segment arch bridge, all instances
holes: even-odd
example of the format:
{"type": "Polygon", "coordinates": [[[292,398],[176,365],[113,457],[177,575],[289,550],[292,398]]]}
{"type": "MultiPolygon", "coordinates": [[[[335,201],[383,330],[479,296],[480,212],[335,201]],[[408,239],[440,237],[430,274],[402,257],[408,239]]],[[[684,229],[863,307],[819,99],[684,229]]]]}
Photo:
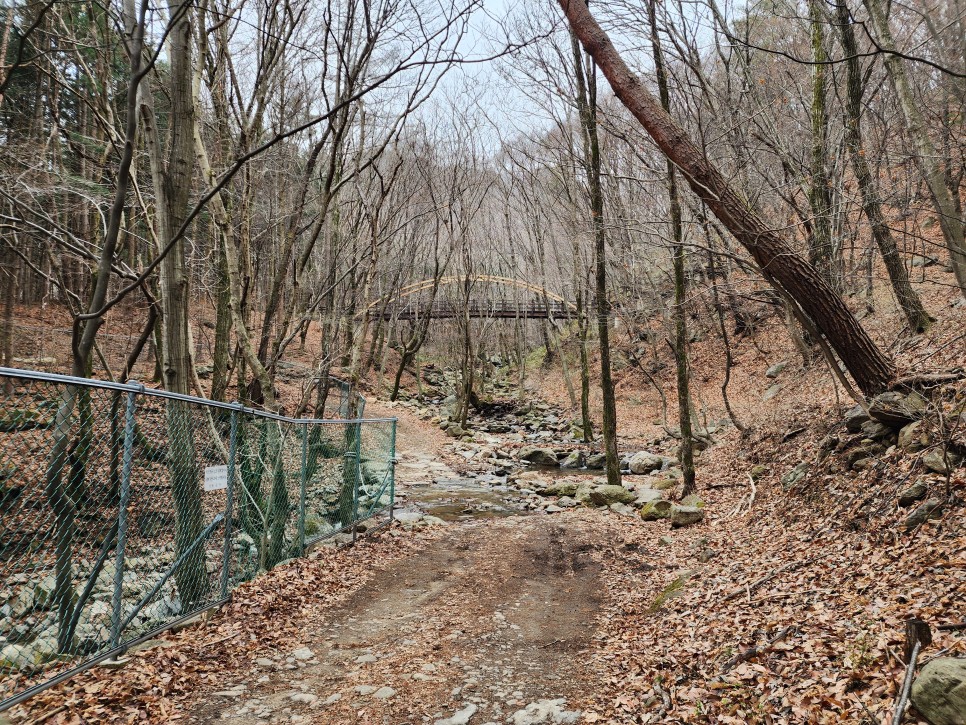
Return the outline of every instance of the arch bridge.
{"type": "Polygon", "coordinates": [[[471,318],[502,319],[561,319],[576,316],[577,308],[573,303],[539,285],[522,280],[506,277],[480,274],[465,276],[451,276],[422,280],[403,287],[396,294],[372,301],[365,310],[368,314],[385,319],[409,320],[430,318],[435,319],[454,319],[467,315],[471,318]],[[492,299],[488,300],[470,299],[468,304],[441,299],[437,295],[432,302],[421,300],[419,294],[437,287],[458,286],[477,283],[493,284],[524,290],[534,294],[530,300],[492,299]]]}

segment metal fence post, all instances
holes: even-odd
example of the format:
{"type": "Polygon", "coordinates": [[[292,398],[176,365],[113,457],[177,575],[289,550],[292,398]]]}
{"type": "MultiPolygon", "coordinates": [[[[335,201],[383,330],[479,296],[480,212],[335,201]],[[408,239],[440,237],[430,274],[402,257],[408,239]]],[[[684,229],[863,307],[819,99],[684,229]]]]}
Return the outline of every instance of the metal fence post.
{"type": "Polygon", "coordinates": [[[355,440],[355,467],[353,499],[353,506],[352,541],[356,542],[358,514],[359,496],[362,476],[361,449],[362,422],[358,421],[354,423],[356,429],[355,440]]]}
{"type": "Polygon", "coordinates": [[[300,481],[300,489],[299,512],[298,531],[299,551],[300,555],[304,554],[306,533],[305,531],[306,517],[306,500],[308,453],[309,424],[307,423],[302,426],[302,447],[300,481]]]}
{"type": "Polygon", "coordinates": [[[389,515],[390,527],[394,518],[395,490],[396,452],[396,431],[397,423],[394,419],[391,424],[391,444],[389,454],[390,474],[390,511],[389,515]]]}
{"type": "Polygon", "coordinates": [[[227,480],[225,514],[225,526],[223,558],[221,581],[221,599],[227,598],[230,573],[232,521],[235,475],[235,466],[237,447],[238,414],[242,407],[239,402],[231,411],[230,418],[230,435],[227,466],[227,480]]]}
{"type": "Polygon", "coordinates": [[[136,391],[130,390],[127,396],[123,448],[121,485],[118,518],[118,536],[115,560],[115,576],[112,603],[111,638],[111,647],[116,648],[120,641],[122,619],[124,563],[128,521],[128,508],[130,496],[130,482],[133,463],[133,449],[136,403],[136,391]]]}

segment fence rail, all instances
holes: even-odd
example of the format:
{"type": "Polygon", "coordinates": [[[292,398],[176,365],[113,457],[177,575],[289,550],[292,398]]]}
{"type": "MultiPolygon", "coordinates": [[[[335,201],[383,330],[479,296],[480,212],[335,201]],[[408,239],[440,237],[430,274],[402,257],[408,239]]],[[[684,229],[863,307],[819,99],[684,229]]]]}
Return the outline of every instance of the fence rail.
{"type": "MultiPolygon", "coordinates": [[[[395,419],[298,419],[229,404],[128,384],[123,384],[0,367],[0,712],[25,699],[40,689],[226,599],[234,587],[282,561],[302,555],[313,542],[355,529],[359,522],[392,510],[394,495],[395,419]]],[[[334,378],[329,387],[333,410],[347,416],[362,412],[365,399],[334,378]]]]}

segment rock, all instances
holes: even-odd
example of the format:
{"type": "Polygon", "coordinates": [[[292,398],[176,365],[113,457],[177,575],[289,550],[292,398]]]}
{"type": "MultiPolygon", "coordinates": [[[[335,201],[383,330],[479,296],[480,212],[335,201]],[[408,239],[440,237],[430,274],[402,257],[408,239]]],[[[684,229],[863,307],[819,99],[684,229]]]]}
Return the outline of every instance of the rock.
{"type": "Polygon", "coordinates": [[[391,687],[387,686],[382,686],[371,695],[376,699],[385,700],[389,699],[396,695],[396,690],[391,687]]]}
{"type": "Polygon", "coordinates": [[[801,462],[792,469],[781,477],[781,483],[784,489],[790,489],[802,480],[805,476],[808,470],[808,464],[805,462],[801,462]]]}
{"type": "Polygon", "coordinates": [[[588,469],[600,470],[606,467],[606,455],[602,453],[595,453],[597,454],[592,454],[587,457],[585,464],[588,469]]]}
{"type": "Polygon", "coordinates": [[[318,701],[319,698],[315,695],[310,693],[297,693],[290,696],[289,699],[294,702],[302,704],[311,705],[318,701]]]}
{"type": "Polygon", "coordinates": [[[886,392],[873,397],[869,407],[869,416],[875,420],[895,428],[900,428],[915,420],[919,419],[926,410],[926,401],[920,394],[912,393],[907,395],[897,392],[886,392]]]}
{"type": "Polygon", "coordinates": [[[768,466],[761,464],[757,464],[750,469],[750,475],[755,482],[758,482],[762,477],[768,473],[768,466]]]}
{"type": "Polygon", "coordinates": [[[765,392],[762,396],[762,401],[767,402],[775,398],[782,390],[784,386],[780,383],[775,383],[767,388],[765,392]]]}
{"type": "Polygon", "coordinates": [[[911,691],[911,700],[916,709],[933,725],[966,725],[966,658],[943,657],[932,660],[925,665],[913,683],[911,691]]]}
{"type": "Polygon", "coordinates": [[[673,545],[673,539],[668,536],[661,536],[658,541],[659,544],[663,546],[669,546],[673,545]]]}
{"type": "Polygon", "coordinates": [[[765,374],[767,378],[773,379],[778,377],[778,375],[788,366],[788,361],[783,361],[772,365],[767,369],[765,374]]]}
{"type": "Polygon", "coordinates": [[[921,481],[917,481],[900,493],[898,501],[900,507],[908,507],[917,502],[924,499],[926,496],[928,488],[925,482],[921,481]]]}
{"type": "Polygon", "coordinates": [[[636,515],[635,509],[625,504],[621,503],[612,503],[609,507],[611,511],[623,515],[632,517],[636,515]]]}
{"type": "Polygon", "coordinates": [[[893,428],[885,424],[875,420],[869,420],[861,425],[860,432],[868,438],[872,440],[881,440],[888,437],[893,434],[893,428]]]}
{"type": "Polygon", "coordinates": [[[844,417],[846,428],[850,433],[858,433],[861,429],[862,424],[871,419],[868,414],[860,405],[856,405],[847,412],[844,417]]]}
{"type": "Polygon", "coordinates": [[[672,506],[670,517],[672,528],[678,528],[688,526],[702,521],[704,517],[704,509],[697,506],[672,506]]]}
{"type": "Polygon", "coordinates": [[[697,557],[698,561],[702,563],[706,563],[717,556],[718,554],[716,551],[710,548],[704,548],[698,553],[697,557]]]}
{"type": "Polygon", "coordinates": [[[659,490],[648,488],[637,488],[635,490],[636,496],[634,501],[634,505],[639,507],[650,502],[660,500],[664,498],[664,492],[659,490]]]}
{"type": "Polygon", "coordinates": [[[634,502],[636,498],[636,493],[621,486],[616,485],[604,484],[592,489],[589,494],[589,502],[596,506],[608,506],[614,503],[619,503],[628,504],[634,502]]]}
{"type": "Polygon", "coordinates": [[[478,710],[478,706],[471,703],[461,710],[458,711],[448,718],[441,719],[436,721],[434,725],[467,725],[478,710]]]}
{"type": "Polygon", "coordinates": [[[678,485],[678,480],[671,478],[665,478],[661,479],[657,479],[650,482],[650,488],[660,491],[666,491],[672,489],[678,485]]]}
{"type": "Polygon", "coordinates": [[[935,473],[942,474],[947,474],[960,465],[961,461],[960,457],[950,451],[945,453],[941,448],[933,448],[922,457],[922,462],[927,469],[935,473]]]}
{"type": "Polygon", "coordinates": [[[575,496],[579,485],[574,481],[556,481],[546,486],[541,493],[550,496],[567,496],[571,497],[575,496]]]}
{"type": "Polygon", "coordinates": [[[897,444],[900,449],[908,453],[916,452],[929,446],[931,441],[927,430],[922,420],[920,420],[911,423],[905,426],[899,431],[897,444]]]}
{"type": "Polygon", "coordinates": [[[580,711],[565,711],[566,700],[562,699],[554,700],[541,700],[527,705],[524,709],[514,712],[509,721],[513,725],[540,725],[552,723],[559,725],[572,725],[579,722],[581,715],[580,711]]]}
{"type": "Polygon", "coordinates": [[[645,504],[640,510],[640,516],[643,521],[654,521],[667,518],[671,515],[673,505],[670,501],[662,500],[657,500],[645,504]]]}
{"type": "Polygon", "coordinates": [[[370,695],[377,691],[377,687],[369,685],[360,685],[353,688],[359,695],[366,696],[370,695]]]}
{"type": "Polygon", "coordinates": [[[455,438],[460,438],[468,432],[460,426],[460,425],[456,423],[452,423],[446,427],[445,431],[448,436],[455,438]]]}
{"type": "Polygon", "coordinates": [[[588,504],[590,501],[590,493],[594,490],[595,486],[587,481],[578,485],[573,497],[576,502],[580,504],[588,504]]]}
{"type": "Polygon", "coordinates": [[[930,519],[940,518],[942,514],[943,504],[942,500],[933,498],[926,501],[914,510],[908,517],[905,524],[907,531],[910,531],[923,524],[930,519]]]}
{"type": "Polygon", "coordinates": [[[688,506],[700,508],[705,508],[705,502],[696,494],[690,494],[683,499],[680,503],[681,506],[688,506]]]}
{"type": "Polygon", "coordinates": [[[315,656],[314,652],[310,649],[306,647],[300,647],[293,651],[292,655],[296,660],[301,661],[307,661],[313,659],[315,656]]]}
{"type": "Polygon", "coordinates": [[[536,465],[551,466],[558,466],[558,462],[556,454],[552,449],[533,446],[526,446],[519,451],[519,459],[527,461],[536,465]]]}
{"type": "Polygon", "coordinates": [[[664,466],[664,461],[661,457],[645,451],[641,451],[633,455],[628,462],[628,468],[632,474],[645,474],[660,470],[664,466]]]}
{"type": "Polygon", "coordinates": [[[559,464],[562,469],[573,469],[582,467],[584,464],[584,457],[582,451],[573,451],[564,458],[559,464]]]}

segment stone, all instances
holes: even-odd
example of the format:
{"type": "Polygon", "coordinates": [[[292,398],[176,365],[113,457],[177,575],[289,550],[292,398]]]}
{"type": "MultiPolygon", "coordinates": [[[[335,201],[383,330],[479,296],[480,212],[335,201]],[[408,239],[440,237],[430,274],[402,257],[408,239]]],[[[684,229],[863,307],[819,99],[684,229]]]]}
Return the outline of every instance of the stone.
{"type": "Polygon", "coordinates": [[[960,465],[961,461],[960,457],[951,452],[945,452],[940,448],[934,448],[922,456],[922,462],[925,467],[932,472],[945,475],[960,465]]]}
{"type": "Polygon", "coordinates": [[[767,388],[765,392],[762,396],[762,401],[767,402],[773,399],[782,391],[783,387],[782,383],[775,383],[767,388]]]}
{"type": "Polygon", "coordinates": [[[315,656],[314,652],[310,649],[306,647],[300,647],[293,651],[292,655],[296,660],[301,661],[307,661],[313,659],[315,656]]]}
{"type": "Polygon", "coordinates": [[[846,428],[850,433],[858,433],[861,429],[862,424],[870,420],[869,414],[860,405],[856,405],[847,412],[844,417],[846,428]]]}
{"type": "Polygon", "coordinates": [[[599,470],[604,469],[606,465],[606,455],[602,453],[596,453],[588,456],[586,460],[585,464],[588,469],[599,470]]]}
{"type": "Polygon", "coordinates": [[[625,488],[623,486],[604,484],[592,489],[589,494],[589,502],[596,506],[608,506],[614,503],[630,504],[636,500],[636,493],[625,488]]]}
{"type": "Polygon", "coordinates": [[[794,486],[804,478],[808,470],[808,464],[805,462],[801,462],[792,469],[781,477],[781,483],[784,489],[788,489],[794,486]]]}
{"type": "Polygon", "coordinates": [[[664,478],[651,481],[650,488],[660,491],[666,491],[675,488],[678,484],[678,480],[671,478],[664,478]]]}
{"type": "Polygon", "coordinates": [[[761,464],[757,464],[750,469],[750,475],[755,482],[758,482],[762,477],[768,473],[768,466],[761,464]]]}
{"type": "Polygon", "coordinates": [[[924,398],[916,393],[907,394],[891,391],[876,395],[870,403],[868,414],[872,419],[895,428],[900,428],[920,418],[925,412],[927,403],[924,398]]]}
{"type": "Polygon", "coordinates": [[[580,504],[588,504],[590,501],[590,493],[594,490],[595,486],[587,481],[578,485],[573,497],[576,502],[580,504]]]}
{"type": "Polygon", "coordinates": [[[692,525],[701,522],[704,518],[704,509],[696,506],[672,506],[670,517],[672,528],[679,528],[692,525]]]}
{"type": "Polygon", "coordinates": [[[315,695],[310,693],[297,693],[290,696],[289,699],[294,702],[302,704],[311,705],[318,701],[319,698],[315,695]]]}
{"type": "Polygon", "coordinates": [[[931,442],[930,437],[923,421],[919,420],[908,424],[899,431],[897,444],[900,449],[908,453],[920,451],[929,446],[931,442]]]}
{"type": "Polygon", "coordinates": [[[370,654],[362,654],[353,661],[357,664],[364,664],[373,663],[377,661],[377,656],[370,654]]]}
{"type": "Polygon", "coordinates": [[[366,696],[370,695],[375,692],[379,688],[369,685],[360,685],[353,688],[357,693],[361,695],[366,696]]]}
{"type": "Polygon", "coordinates": [[[440,719],[435,721],[435,725],[467,725],[478,710],[478,705],[471,703],[464,708],[458,711],[451,716],[447,718],[440,719]]]}
{"type": "Polygon", "coordinates": [[[789,361],[783,361],[778,363],[774,364],[767,368],[766,373],[765,372],[766,377],[772,379],[777,378],[780,373],[787,367],[789,361]]]}
{"type": "Polygon", "coordinates": [[[705,508],[705,502],[696,494],[690,494],[682,499],[680,503],[681,506],[690,506],[700,508],[705,508]]]}
{"type": "Polygon", "coordinates": [[[966,725],[966,658],[942,657],[930,661],[922,669],[914,681],[911,690],[911,700],[916,709],[933,725],[966,725]]]}
{"type": "Polygon", "coordinates": [[[904,508],[910,506],[926,497],[928,488],[925,482],[920,480],[910,486],[900,493],[898,501],[899,506],[904,508]]]}
{"type": "Polygon", "coordinates": [[[635,496],[634,505],[638,507],[650,502],[660,500],[664,498],[664,492],[659,490],[648,488],[637,488],[635,491],[635,496]]]}
{"type": "Polygon", "coordinates": [[[573,451],[564,458],[559,464],[562,469],[573,469],[582,467],[584,464],[584,457],[582,451],[573,451]]]}
{"type": "Polygon", "coordinates": [[[893,428],[885,424],[875,420],[869,420],[861,425],[860,432],[868,438],[875,441],[889,437],[893,432],[893,428]]]}
{"type": "Polygon", "coordinates": [[[905,524],[907,531],[912,530],[925,523],[930,519],[940,518],[942,515],[943,504],[942,500],[933,498],[926,501],[918,507],[908,516],[905,524]]]}
{"type": "Polygon", "coordinates": [[[566,702],[563,698],[553,700],[541,700],[528,704],[524,709],[514,712],[508,722],[514,725],[540,725],[552,723],[559,725],[572,725],[580,721],[581,713],[577,711],[569,711],[565,709],[566,702]]]}
{"type": "Polygon", "coordinates": [[[625,504],[621,503],[612,503],[609,507],[610,510],[616,513],[623,515],[632,517],[636,515],[636,511],[631,507],[625,504]]]}
{"type": "Polygon", "coordinates": [[[553,449],[533,446],[524,446],[519,453],[519,459],[527,461],[535,465],[550,466],[559,466],[556,454],[553,449]]]}
{"type": "Polygon", "coordinates": [[[657,500],[645,504],[640,510],[639,515],[643,521],[654,521],[667,518],[671,515],[673,505],[670,501],[662,500],[657,500]]]}
{"type": "Polygon", "coordinates": [[[372,696],[377,699],[386,700],[391,698],[396,695],[396,690],[391,687],[387,686],[383,686],[374,692],[372,696]]]}
{"type": "Polygon", "coordinates": [[[669,546],[673,545],[673,539],[669,536],[662,536],[658,539],[658,543],[663,546],[669,546]]]}
{"type": "Polygon", "coordinates": [[[641,451],[633,455],[628,462],[628,468],[632,474],[647,474],[661,469],[664,464],[663,458],[645,451],[641,451]]]}
{"type": "Polygon", "coordinates": [[[557,481],[550,484],[543,489],[541,493],[550,496],[567,496],[572,497],[576,494],[578,487],[577,481],[557,481]]]}

